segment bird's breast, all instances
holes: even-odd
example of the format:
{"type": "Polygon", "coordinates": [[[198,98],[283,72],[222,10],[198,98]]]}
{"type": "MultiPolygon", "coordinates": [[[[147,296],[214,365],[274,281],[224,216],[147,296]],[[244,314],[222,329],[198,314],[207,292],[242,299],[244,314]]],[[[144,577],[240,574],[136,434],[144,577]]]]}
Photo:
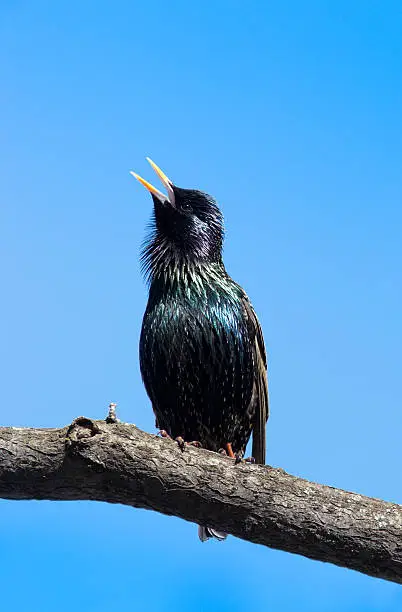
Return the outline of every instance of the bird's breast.
{"type": "Polygon", "coordinates": [[[167,370],[183,367],[205,368],[209,370],[218,367],[221,372],[241,364],[249,358],[250,350],[248,332],[240,297],[237,293],[237,285],[232,285],[225,279],[214,279],[193,278],[182,284],[171,282],[167,284],[156,283],[150,287],[149,299],[143,322],[140,345],[140,356],[144,368],[163,362],[167,370]]]}
{"type": "Polygon", "coordinates": [[[216,450],[221,436],[231,440],[239,427],[248,437],[250,421],[246,411],[250,403],[253,385],[253,364],[252,349],[242,305],[235,292],[210,285],[202,291],[187,287],[182,291],[156,291],[152,286],[143,322],[140,343],[140,362],[143,379],[157,416],[157,421],[173,432],[183,432],[204,441],[208,448],[216,450]]]}

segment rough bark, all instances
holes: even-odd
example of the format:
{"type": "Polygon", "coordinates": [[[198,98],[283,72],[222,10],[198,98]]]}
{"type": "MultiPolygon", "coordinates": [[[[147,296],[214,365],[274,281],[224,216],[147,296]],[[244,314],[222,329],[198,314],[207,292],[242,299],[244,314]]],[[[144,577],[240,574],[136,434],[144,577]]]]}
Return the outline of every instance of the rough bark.
{"type": "Polygon", "coordinates": [[[352,569],[402,584],[402,506],[314,483],[289,475],[280,469],[246,464],[235,465],[233,460],[201,449],[186,447],[182,453],[175,442],[148,434],[129,424],[109,424],[80,417],[69,426],[61,429],[0,428],[0,497],[9,499],[96,500],[150,509],[223,530],[246,540],[352,569]]]}

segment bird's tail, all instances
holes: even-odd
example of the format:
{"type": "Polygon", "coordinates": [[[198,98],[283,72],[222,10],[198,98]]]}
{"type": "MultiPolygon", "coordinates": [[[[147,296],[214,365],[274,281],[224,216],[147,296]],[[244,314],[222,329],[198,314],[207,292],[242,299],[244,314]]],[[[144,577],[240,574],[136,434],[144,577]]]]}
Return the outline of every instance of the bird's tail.
{"type": "Polygon", "coordinates": [[[201,542],[204,542],[211,538],[215,538],[219,541],[223,541],[227,538],[227,534],[225,532],[219,531],[216,530],[210,527],[200,526],[198,526],[198,535],[201,542]]]}

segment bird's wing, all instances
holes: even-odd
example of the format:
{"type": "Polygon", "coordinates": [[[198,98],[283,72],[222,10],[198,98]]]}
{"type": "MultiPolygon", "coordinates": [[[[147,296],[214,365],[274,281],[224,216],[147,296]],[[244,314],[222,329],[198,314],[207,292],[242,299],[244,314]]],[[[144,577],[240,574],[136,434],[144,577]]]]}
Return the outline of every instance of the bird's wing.
{"type": "Polygon", "coordinates": [[[243,300],[250,336],[254,341],[253,351],[254,369],[254,377],[253,392],[251,402],[254,408],[253,431],[252,455],[258,464],[265,464],[266,444],[266,424],[269,414],[269,402],[267,372],[267,360],[262,330],[256,314],[246,294],[243,300]]]}

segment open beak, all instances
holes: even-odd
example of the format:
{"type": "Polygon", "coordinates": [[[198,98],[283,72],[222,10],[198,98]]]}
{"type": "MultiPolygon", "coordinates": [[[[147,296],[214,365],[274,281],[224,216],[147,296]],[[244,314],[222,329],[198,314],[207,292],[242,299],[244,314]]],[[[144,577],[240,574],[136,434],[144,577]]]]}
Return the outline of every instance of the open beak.
{"type": "Polygon", "coordinates": [[[160,179],[167,191],[167,195],[166,195],[160,191],[147,181],[137,174],[132,171],[129,172],[133,176],[152,194],[162,203],[165,203],[167,200],[174,208],[175,204],[175,196],[173,188],[173,183],[155,163],[148,157],[146,158],[160,179]]]}

